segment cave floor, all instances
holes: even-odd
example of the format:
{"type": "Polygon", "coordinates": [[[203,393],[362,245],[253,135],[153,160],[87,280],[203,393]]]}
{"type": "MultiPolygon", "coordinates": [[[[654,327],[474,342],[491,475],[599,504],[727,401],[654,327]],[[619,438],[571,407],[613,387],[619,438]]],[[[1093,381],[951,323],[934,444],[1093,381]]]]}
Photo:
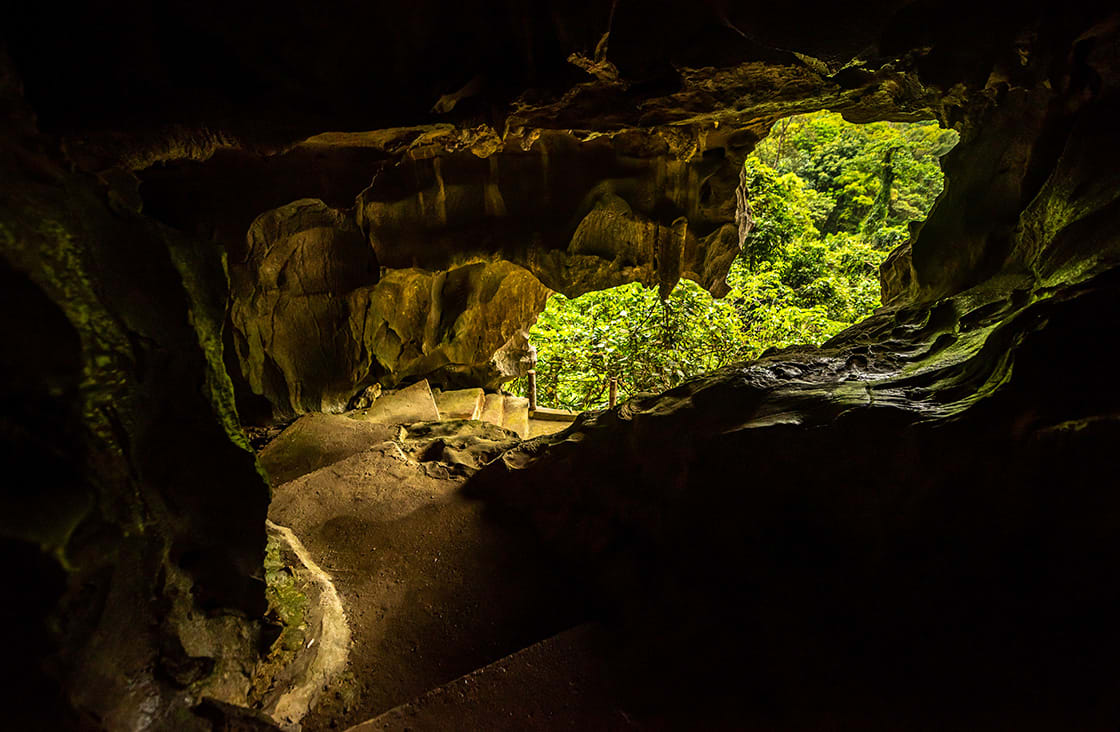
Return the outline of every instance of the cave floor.
{"type": "Polygon", "coordinates": [[[884,314],[820,349],[790,349],[603,412],[584,414],[567,431],[523,442],[504,428],[474,420],[391,426],[320,414],[300,418],[259,454],[274,486],[269,520],[289,528],[334,584],[351,632],[347,664],[311,703],[301,729],[624,729],[1115,729],[1098,722],[1117,718],[1116,521],[1115,454],[1120,425],[1113,365],[1096,357],[1097,323],[1120,319],[1114,273],[1053,293],[962,296],[930,312],[884,314]],[[1059,352],[1071,368],[1057,383],[1046,368],[1059,352]]]}
{"type": "MultiPolygon", "coordinates": [[[[290,529],[331,579],[342,601],[351,635],[345,672],[336,674],[302,720],[303,730],[340,729],[368,720],[495,661],[583,622],[588,616],[580,593],[561,574],[544,570],[548,563],[528,536],[518,536],[486,517],[483,504],[460,496],[466,466],[437,460],[417,461],[407,453],[415,442],[383,441],[275,486],[269,521],[290,529]]],[[[261,457],[272,475],[291,476],[293,455],[282,439],[261,457]]],[[[354,431],[353,420],[314,415],[318,446],[324,431],[354,431]]],[[[420,458],[433,455],[427,443],[420,458]]],[[[333,451],[327,461],[343,453],[333,451]]],[[[493,437],[494,428],[482,429],[493,437]]]]}

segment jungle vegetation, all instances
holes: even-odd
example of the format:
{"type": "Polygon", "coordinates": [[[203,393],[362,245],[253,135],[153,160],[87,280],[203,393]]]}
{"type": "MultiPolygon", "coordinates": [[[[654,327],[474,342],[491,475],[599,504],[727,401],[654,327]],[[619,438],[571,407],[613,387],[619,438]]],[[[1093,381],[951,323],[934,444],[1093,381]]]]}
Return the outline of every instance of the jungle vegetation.
{"type": "MultiPolygon", "coordinates": [[[[872,313],[881,303],[877,268],[890,251],[907,240],[909,223],[923,220],[943,187],[939,158],[957,142],[957,134],[932,122],[850,124],[838,114],[819,112],[780,120],[745,162],[748,197],[754,225],[727,277],[730,293],[718,300],[694,283],[683,279],[665,302],[639,282],[570,299],[554,294],[529,334],[538,351],[537,380],[539,405],[582,411],[607,406],[607,380],[617,378],[619,401],[640,392],[660,392],[695,376],[793,344],[819,344],[872,313]]],[[[524,378],[513,384],[514,392],[525,393],[524,378]]]]}

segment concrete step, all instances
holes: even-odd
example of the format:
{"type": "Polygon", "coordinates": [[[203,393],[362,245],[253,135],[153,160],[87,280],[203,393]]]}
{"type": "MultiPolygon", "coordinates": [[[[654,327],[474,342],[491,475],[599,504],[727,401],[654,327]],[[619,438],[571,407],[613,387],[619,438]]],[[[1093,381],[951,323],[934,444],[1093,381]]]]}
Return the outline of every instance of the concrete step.
{"type": "Polygon", "coordinates": [[[499,426],[504,426],[504,397],[500,394],[486,394],[484,398],[484,403],[482,413],[479,419],[499,426]]]}
{"type": "Polygon", "coordinates": [[[529,413],[529,400],[523,397],[505,396],[503,400],[503,426],[519,435],[522,439],[526,439],[530,436],[529,413]]]}
{"type": "Polygon", "coordinates": [[[551,421],[567,423],[573,422],[580,413],[566,410],[543,407],[538,406],[537,408],[530,411],[530,418],[535,420],[544,421],[551,421]]]}
{"type": "Polygon", "coordinates": [[[634,730],[632,719],[621,709],[604,661],[604,633],[598,625],[584,624],[540,642],[424,694],[414,700],[350,728],[347,732],[474,730],[634,730]]]}
{"type": "Polygon", "coordinates": [[[348,412],[347,416],[357,420],[389,424],[406,424],[425,421],[438,421],[440,417],[439,411],[427,380],[423,380],[400,390],[384,393],[367,408],[348,412]]]}
{"type": "Polygon", "coordinates": [[[548,420],[529,419],[529,438],[560,432],[570,426],[571,422],[564,422],[548,420]]]}
{"type": "Polygon", "coordinates": [[[529,437],[535,437],[555,433],[567,428],[575,420],[579,413],[566,410],[542,407],[538,406],[535,410],[530,410],[529,417],[529,437]]]}
{"type": "Polygon", "coordinates": [[[480,388],[469,388],[456,390],[436,392],[434,396],[441,419],[446,420],[458,419],[463,420],[477,420],[481,418],[485,400],[484,391],[480,388]]]}

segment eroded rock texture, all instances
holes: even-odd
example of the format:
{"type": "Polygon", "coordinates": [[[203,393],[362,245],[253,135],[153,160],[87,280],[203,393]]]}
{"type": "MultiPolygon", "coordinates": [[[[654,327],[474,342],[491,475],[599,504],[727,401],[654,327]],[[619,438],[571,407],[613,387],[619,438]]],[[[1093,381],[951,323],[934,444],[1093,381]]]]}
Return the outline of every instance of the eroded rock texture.
{"type": "MultiPolygon", "coordinates": [[[[671,2],[502,3],[419,0],[335,9],[280,3],[264,11],[204,3],[58,9],[30,3],[6,10],[2,31],[11,62],[0,64],[0,277],[6,347],[1,358],[5,488],[0,532],[14,575],[4,613],[21,667],[4,688],[47,703],[14,709],[16,726],[188,729],[209,724],[186,708],[202,694],[233,701],[245,692],[261,608],[266,489],[238,432],[231,376],[243,407],[262,397],[269,416],[336,409],[365,386],[428,377],[447,386],[500,383],[491,357],[536,315],[550,289],[572,294],[633,280],[664,289],[688,276],[717,293],[748,220],[738,174],[745,155],[781,116],[828,107],[855,121],[935,119],[960,131],[962,141],[945,162],[947,190],[928,220],[882,269],[886,310],[819,351],[787,352],[585,420],[559,436],[526,443],[478,478],[477,493],[537,530],[568,564],[600,580],[600,605],[628,621],[667,683],[707,680],[734,655],[732,723],[750,706],[763,727],[915,726],[1115,727],[1117,508],[1113,494],[1116,399],[1107,326],[1117,318],[1117,16],[1102,3],[1022,3],[1011,10],[921,2],[754,4],[671,2]]],[[[322,536],[353,542],[359,529],[322,536]]]]}
{"type": "Polygon", "coordinates": [[[1004,273],[1025,274],[1044,282],[1059,282],[1087,269],[1116,262],[1118,244],[1103,221],[1115,215],[1120,186],[1117,147],[1108,143],[1106,129],[1120,112],[1116,85],[1120,74],[1115,19],[1079,29],[1066,17],[1052,18],[1062,32],[1050,36],[1039,34],[1017,38],[1018,60],[1003,58],[993,65],[983,87],[963,110],[962,141],[943,160],[947,188],[910,244],[894,254],[883,267],[883,299],[887,304],[911,301],[931,302],[1004,273]]]}
{"type": "MultiPolygon", "coordinates": [[[[936,23],[926,39],[907,36],[934,12],[909,17],[892,3],[860,12],[858,22],[814,6],[845,32],[791,43],[790,18],[716,6],[697,9],[680,2],[645,11],[605,2],[492,12],[471,6],[449,10],[428,2],[390,11],[358,9],[348,23],[400,23],[414,34],[416,46],[442,49],[433,55],[397,47],[378,67],[382,46],[362,60],[362,68],[409,69],[407,85],[391,72],[369,79],[350,67],[275,78],[258,41],[230,26],[205,32],[238,49],[228,68],[230,86],[215,90],[222,111],[205,124],[180,106],[197,92],[183,87],[180,100],[155,97],[128,129],[104,129],[68,109],[45,106],[75,162],[114,180],[137,174],[145,210],[171,225],[221,244],[248,281],[270,287],[254,224],[314,198],[337,210],[336,232],[324,237],[349,241],[357,224],[382,268],[443,273],[477,261],[523,267],[549,289],[570,295],[637,281],[667,294],[683,276],[718,294],[750,221],[739,179],[743,159],[780,116],[828,107],[856,120],[934,118],[956,124],[971,99],[963,70],[928,61],[936,41],[975,57],[967,42],[983,36],[990,18],[975,22],[966,40],[936,23]],[[263,78],[273,79],[251,110],[233,89],[263,78]],[[323,121],[311,100],[331,98],[331,126],[323,121]],[[286,112],[262,130],[259,116],[278,103],[286,112]],[[428,94],[430,108],[416,106],[428,94]]],[[[274,417],[334,407],[370,382],[431,378],[433,383],[498,385],[502,379],[483,368],[496,339],[479,329],[488,315],[460,317],[454,337],[434,336],[422,316],[403,320],[388,311],[360,313],[364,321],[396,318],[387,341],[363,328],[343,326],[342,304],[323,305],[293,283],[290,293],[261,296],[257,287],[234,288],[238,353],[235,381],[247,410],[250,394],[265,398],[274,417]],[[293,298],[302,303],[291,327],[274,327],[293,298]]],[[[311,256],[288,265],[288,279],[313,281],[326,266],[311,256]]],[[[508,310],[508,325],[526,329],[536,315],[529,306],[508,310]]],[[[298,11],[269,27],[279,38],[304,16],[298,11]]],[[[32,58],[40,51],[19,42],[18,50],[32,58]]],[[[159,29],[167,19],[157,14],[148,21],[159,29]]],[[[485,291],[469,297],[486,303],[485,291]]]]}
{"type": "Polygon", "coordinates": [[[602,597],[642,648],[634,654],[657,672],[642,681],[669,693],[682,685],[726,712],[726,720],[801,729],[837,723],[887,728],[913,723],[920,708],[921,725],[983,728],[989,719],[1032,728],[1106,728],[1117,720],[1120,632],[1114,625],[1120,594],[1105,580],[1120,555],[1115,532],[1120,500],[1113,488],[1120,399],[1098,325],[1119,315],[1115,147],[1099,122],[1116,115],[1117,24],[1107,23],[1067,37],[1071,45],[1024,48],[1016,70],[993,75],[965,113],[965,138],[947,162],[947,191],[913,241],[884,265],[884,293],[894,305],[817,349],[790,349],[603,413],[587,415],[563,433],[524,444],[475,477],[470,489],[515,522],[530,521],[559,555],[596,578],[602,597]],[[722,670],[739,667],[733,689],[722,670]]]}
{"type": "Polygon", "coordinates": [[[346,215],[316,200],[302,200],[260,215],[250,228],[245,259],[231,264],[233,334],[242,371],[254,393],[265,395],[281,414],[342,411],[359,388],[375,382],[391,388],[403,379],[425,377],[444,385],[482,385],[493,388],[516,375],[491,358],[537,316],[550,292],[526,270],[507,261],[475,262],[435,273],[415,268],[386,270],[382,278],[377,255],[346,215]]]}

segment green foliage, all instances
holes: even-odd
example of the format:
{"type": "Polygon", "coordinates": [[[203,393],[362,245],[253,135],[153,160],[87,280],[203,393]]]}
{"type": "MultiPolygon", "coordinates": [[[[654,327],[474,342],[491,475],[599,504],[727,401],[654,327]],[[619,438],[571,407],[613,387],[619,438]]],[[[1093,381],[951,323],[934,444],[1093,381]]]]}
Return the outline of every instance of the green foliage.
{"type": "Polygon", "coordinates": [[[855,232],[870,212],[881,218],[882,224],[873,228],[904,226],[907,221],[923,219],[942,189],[943,179],[938,160],[959,140],[956,131],[941,129],[933,122],[905,123],[881,122],[858,125],[845,122],[839,114],[820,112],[785,119],[777,123],[766,138],[759,143],[752,157],[767,164],[780,176],[792,173],[803,181],[807,188],[827,200],[828,214],[817,226],[824,233],[855,232]],[[889,154],[894,179],[880,213],[871,211],[880,192],[885,160],[889,154]]]}
{"type": "Polygon", "coordinates": [[[530,333],[538,350],[537,381],[539,403],[574,410],[597,408],[607,404],[607,379],[618,377],[621,399],[639,392],[665,390],[684,380],[731,363],[735,354],[726,345],[742,337],[734,306],[727,300],[715,300],[694,282],[682,281],[663,304],[655,292],[635,283],[570,299],[558,294],[552,297],[530,333]]]}
{"type": "Polygon", "coordinates": [[[744,244],[744,253],[751,266],[783,257],[787,243],[797,237],[818,236],[815,220],[823,220],[819,213],[827,214],[832,205],[807,187],[802,180],[794,174],[779,175],[775,170],[752,156],[745,163],[745,182],[749,193],[754,225],[744,244]]]}
{"type": "MultiPolygon", "coordinates": [[[[606,407],[609,378],[618,378],[620,400],[640,392],[662,391],[698,375],[735,362],[756,358],[768,349],[800,344],[819,344],[870,314],[880,303],[878,268],[889,251],[908,239],[908,222],[923,218],[942,188],[938,158],[956,143],[956,133],[928,124],[877,123],[856,126],[824,111],[781,121],[745,162],[745,177],[754,225],[728,275],[729,295],[717,301],[692,281],[682,281],[665,301],[637,283],[570,299],[554,294],[530,334],[538,350],[538,403],[575,410],[606,407]]],[[[524,394],[524,379],[513,386],[524,394]]]]}

